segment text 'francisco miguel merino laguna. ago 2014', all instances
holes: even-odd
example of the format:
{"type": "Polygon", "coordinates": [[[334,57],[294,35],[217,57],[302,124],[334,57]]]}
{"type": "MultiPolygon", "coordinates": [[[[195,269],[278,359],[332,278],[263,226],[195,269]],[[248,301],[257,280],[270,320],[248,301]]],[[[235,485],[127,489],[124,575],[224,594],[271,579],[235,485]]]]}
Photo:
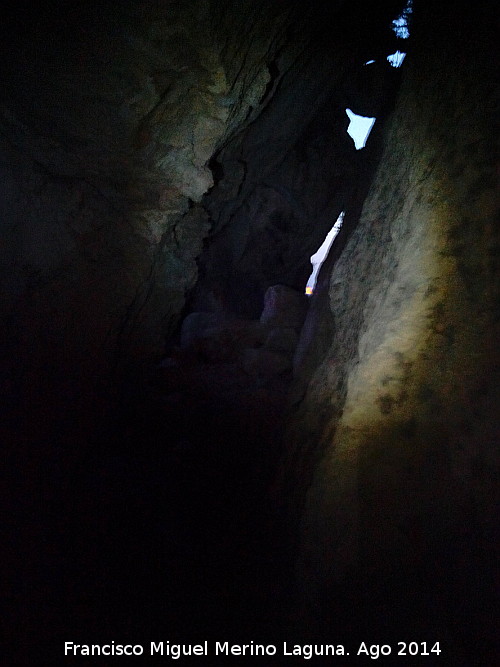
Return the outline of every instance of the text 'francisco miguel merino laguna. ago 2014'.
{"type": "Polygon", "coordinates": [[[108,644],[77,644],[73,642],[65,642],[64,649],[65,656],[139,656],[147,655],[177,659],[188,656],[276,656],[291,656],[300,657],[307,660],[317,656],[327,657],[356,655],[375,659],[393,654],[400,656],[424,656],[439,655],[441,651],[438,642],[398,642],[397,647],[386,644],[382,645],[371,645],[364,642],[349,651],[344,645],[324,644],[294,644],[286,642],[279,646],[272,644],[258,644],[253,641],[247,644],[231,644],[227,642],[215,642],[209,649],[209,641],[198,644],[177,644],[169,642],[150,642],[149,646],[140,644],[118,644],[113,641],[108,644]]]}

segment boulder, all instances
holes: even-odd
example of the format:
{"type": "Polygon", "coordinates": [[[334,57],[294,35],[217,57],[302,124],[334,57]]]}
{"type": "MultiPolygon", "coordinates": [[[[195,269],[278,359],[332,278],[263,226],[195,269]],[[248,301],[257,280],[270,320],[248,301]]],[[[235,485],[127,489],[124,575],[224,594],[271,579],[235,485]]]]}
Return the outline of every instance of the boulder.
{"type": "Polygon", "coordinates": [[[275,285],[268,288],[265,294],[264,303],[264,309],[260,318],[261,323],[278,327],[292,328],[298,331],[301,329],[307,312],[308,302],[306,296],[291,288],[284,285],[275,285]]]}

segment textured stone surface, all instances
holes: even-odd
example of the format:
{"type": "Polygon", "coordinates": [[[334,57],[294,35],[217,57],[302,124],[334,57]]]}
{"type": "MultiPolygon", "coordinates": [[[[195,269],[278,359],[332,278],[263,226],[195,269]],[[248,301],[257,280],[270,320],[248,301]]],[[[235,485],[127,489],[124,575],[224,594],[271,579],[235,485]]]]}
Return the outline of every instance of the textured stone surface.
{"type": "Polygon", "coordinates": [[[498,332],[498,205],[494,178],[494,124],[495,94],[491,86],[493,37],[486,12],[449,14],[427,10],[416,16],[419,46],[409,62],[403,87],[386,136],[386,147],[358,226],[330,273],[328,302],[324,299],[315,317],[330,310],[333,326],[327,331],[328,341],[312,335],[308,344],[327,350],[312,377],[289,434],[293,467],[310,475],[305,483],[294,478],[305,494],[301,556],[305,598],[313,619],[346,611],[334,599],[348,594],[352,607],[349,618],[368,614],[372,628],[395,628],[394,615],[401,614],[401,623],[435,632],[438,626],[449,638],[455,661],[477,659],[477,636],[483,637],[480,662],[491,662],[493,630],[490,623],[497,539],[495,513],[498,466],[498,332]],[[481,37],[464,47],[460,31],[474,22],[481,37]],[[434,34],[447,44],[437,65],[433,54],[434,34]],[[440,30],[445,22],[447,39],[440,30]]]}
{"type": "Polygon", "coordinates": [[[384,23],[384,12],[398,11],[387,6],[380,15],[372,6],[359,7],[329,3],[314,3],[302,7],[308,18],[292,25],[294,48],[280,50],[268,65],[272,76],[265,111],[213,155],[217,170],[216,184],[203,202],[213,221],[213,230],[200,261],[201,273],[198,289],[214,290],[224,296],[225,307],[248,317],[257,317],[262,309],[264,292],[269,286],[280,283],[303,291],[310,271],[309,257],[316,251],[342,210],[353,206],[361,180],[371,171],[372,154],[361,159],[346,131],[349,123],[345,110],[346,106],[363,105],[366,98],[357,92],[360,87],[370,88],[372,104],[376,104],[380,125],[388,111],[400,71],[381,67],[372,70],[362,67],[365,60],[380,55],[381,63],[394,47],[394,36],[384,23]],[[307,28],[313,30],[313,41],[306,43],[307,28]],[[330,47],[339,44],[339,50],[330,47]]]}
{"type": "Polygon", "coordinates": [[[255,119],[269,82],[268,63],[285,38],[276,36],[291,18],[274,3],[260,12],[250,3],[222,11],[221,4],[198,0],[192,3],[172,2],[89,3],[86,8],[55,1],[33,14],[21,4],[18,14],[4,24],[3,50],[4,94],[0,110],[3,219],[2,232],[1,292],[4,381],[13,406],[23,404],[15,431],[26,426],[25,413],[31,414],[36,434],[41,411],[49,429],[50,404],[56,431],[59,413],[84,410],[91,394],[105,401],[123,389],[123,376],[139,380],[143,367],[162,354],[166,337],[174,331],[188,294],[198,278],[197,259],[212,223],[198,201],[214,185],[209,159],[243,124],[255,119]],[[41,408],[41,396],[50,397],[41,408]]]}
{"type": "Polygon", "coordinates": [[[298,615],[290,637],[333,641],[366,630],[363,640],[444,639],[451,664],[495,664],[489,653],[496,521],[494,513],[498,400],[498,232],[494,186],[495,61],[494,2],[481,2],[466,11],[454,3],[415,2],[416,22],[403,71],[389,69],[384,58],[398,47],[389,25],[404,3],[202,0],[44,2],[34,14],[30,3],[22,0],[1,18],[2,101],[0,105],[0,260],[2,439],[13,495],[7,518],[16,533],[7,542],[8,610],[22,609],[13,626],[26,633],[17,650],[36,643],[35,663],[54,664],[54,639],[158,635],[200,637],[269,636],[298,615]],[[280,435],[299,319],[272,307],[259,323],[267,288],[280,284],[300,302],[310,259],[341,210],[346,210],[343,227],[322,270],[293,361],[296,378],[288,408],[291,424],[283,442],[280,435]],[[357,153],[347,135],[345,107],[379,116],[366,148],[357,153]],[[282,446],[287,449],[275,495],[291,526],[291,541],[282,538],[267,492],[282,446]],[[154,374],[149,371],[186,315],[181,350],[169,341],[169,356],[154,374]],[[404,84],[389,123],[384,127],[402,73],[404,84]],[[298,573],[299,603],[293,597],[293,571],[298,573]],[[204,312],[205,325],[192,323],[192,312],[204,312]],[[39,635],[52,643],[43,657],[39,635]],[[299,543],[298,567],[288,561],[299,543]]]}
{"type": "MultiPolygon", "coordinates": [[[[340,209],[350,176],[358,170],[350,140],[343,134],[347,121],[340,101],[331,97],[337,83],[343,92],[349,71],[357,68],[367,52],[388,41],[382,30],[363,45],[368,26],[354,26],[350,11],[336,18],[337,7],[317,9],[290,3],[159,2],[91,3],[81,7],[54,0],[32,15],[25,4],[4,22],[4,97],[0,110],[4,215],[1,301],[9,314],[2,322],[8,381],[19,385],[18,396],[28,386],[42,382],[35,394],[43,395],[56,380],[40,380],[45,363],[53,367],[55,376],[73,377],[71,369],[78,365],[88,394],[97,374],[106,386],[113,372],[133,376],[144,363],[162,353],[164,339],[173,332],[198,275],[197,261],[205,238],[211,233],[209,248],[201,260],[203,278],[198,287],[212,307],[258,317],[265,289],[279,280],[300,289],[308,271],[308,259],[340,209]],[[316,35],[327,25],[339,33],[352,29],[354,52],[335,56],[316,35]],[[21,340],[23,330],[28,327],[33,344],[28,347],[21,340]],[[17,355],[25,361],[12,367],[8,361],[17,355]]],[[[390,2],[384,12],[373,12],[374,25],[382,26],[391,15],[390,2]]],[[[83,395],[77,385],[72,393],[83,395]]]]}

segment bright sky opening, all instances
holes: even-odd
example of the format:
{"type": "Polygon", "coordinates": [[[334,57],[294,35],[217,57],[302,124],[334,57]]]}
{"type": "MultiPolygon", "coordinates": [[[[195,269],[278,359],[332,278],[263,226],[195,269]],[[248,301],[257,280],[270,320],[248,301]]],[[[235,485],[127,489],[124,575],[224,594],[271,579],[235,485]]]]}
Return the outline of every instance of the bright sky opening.
{"type": "Polygon", "coordinates": [[[397,36],[402,39],[407,39],[409,36],[408,17],[413,11],[413,4],[412,0],[408,0],[407,4],[405,8],[399,17],[392,22],[393,30],[397,36]]]}
{"type": "Polygon", "coordinates": [[[346,109],[346,112],[351,121],[347,130],[348,134],[353,138],[356,149],[358,150],[364,147],[371,130],[375,122],[376,118],[360,116],[353,113],[350,109],[346,109]]]}
{"type": "Polygon", "coordinates": [[[335,238],[341,229],[344,217],[344,212],[342,212],[332,228],[327,235],[324,241],[318,250],[310,258],[313,269],[306,286],[305,293],[310,296],[313,293],[317,278],[317,275],[321,266],[325,259],[335,238]]]}
{"type": "Polygon", "coordinates": [[[398,50],[394,53],[388,56],[387,55],[387,59],[392,66],[396,68],[400,67],[402,64],[406,55],[407,54],[398,50]]]}

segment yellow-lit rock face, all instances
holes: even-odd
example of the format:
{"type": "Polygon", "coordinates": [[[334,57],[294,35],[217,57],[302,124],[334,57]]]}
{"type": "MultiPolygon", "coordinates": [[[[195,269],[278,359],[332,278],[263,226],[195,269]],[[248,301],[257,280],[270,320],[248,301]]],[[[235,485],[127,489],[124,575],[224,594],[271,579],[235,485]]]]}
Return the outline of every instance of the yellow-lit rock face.
{"type": "Polygon", "coordinates": [[[337,591],[348,591],[352,605],[375,618],[377,607],[395,615],[410,607],[422,626],[433,627],[432,606],[455,605],[454,616],[462,596],[486,596],[492,581],[491,559],[494,552],[495,492],[498,397],[498,279],[496,267],[494,165],[492,128],[484,120],[484,110],[493,108],[490,89],[477,70],[481,54],[460,55],[460,74],[455,71],[456,46],[451,44],[449,58],[431,68],[424,39],[419,53],[415,53],[386,137],[386,148],[356,231],[333,269],[330,281],[330,306],[335,329],[329,353],[315,373],[290,434],[297,460],[307,461],[313,439],[322,454],[309,468],[303,523],[301,564],[307,582],[304,595],[313,609],[333,603],[337,591]],[[440,595],[440,582],[452,578],[445,601],[440,595]],[[331,592],[330,602],[325,602],[325,589],[331,592]]]}

